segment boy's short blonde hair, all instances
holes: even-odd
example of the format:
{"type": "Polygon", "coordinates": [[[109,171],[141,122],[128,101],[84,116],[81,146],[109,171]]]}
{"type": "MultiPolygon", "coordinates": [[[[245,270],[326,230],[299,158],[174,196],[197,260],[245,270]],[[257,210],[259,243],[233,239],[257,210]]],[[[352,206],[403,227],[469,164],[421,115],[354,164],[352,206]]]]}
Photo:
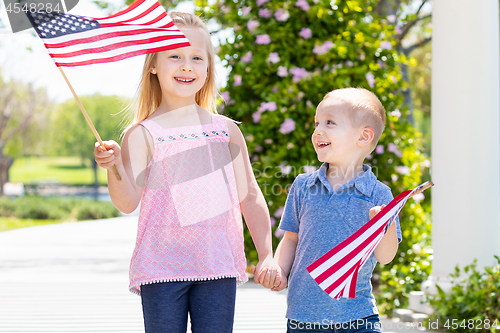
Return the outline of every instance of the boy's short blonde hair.
{"type": "Polygon", "coordinates": [[[386,112],[380,101],[375,94],[363,88],[344,88],[330,91],[323,99],[332,98],[342,101],[351,105],[352,109],[346,110],[349,118],[354,127],[358,127],[367,126],[373,129],[374,133],[374,138],[372,144],[372,149],[374,149],[384,130],[386,118],[386,112]]]}

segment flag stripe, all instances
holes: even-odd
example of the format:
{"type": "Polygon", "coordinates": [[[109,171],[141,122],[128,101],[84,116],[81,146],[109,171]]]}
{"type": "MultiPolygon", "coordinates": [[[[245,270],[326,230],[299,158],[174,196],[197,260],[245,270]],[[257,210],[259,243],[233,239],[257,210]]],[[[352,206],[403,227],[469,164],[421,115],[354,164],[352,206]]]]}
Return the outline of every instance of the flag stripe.
{"type": "Polygon", "coordinates": [[[137,0],[133,2],[133,3],[123,10],[111,15],[106,17],[96,18],[94,19],[99,20],[106,20],[121,21],[126,20],[134,16],[136,12],[140,12],[142,11],[140,7],[144,7],[145,8],[149,7],[147,2],[154,3],[157,1],[139,0],[137,0]]]}
{"type": "Polygon", "coordinates": [[[395,219],[408,199],[414,191],[405,191],[400,194],[385,207],[381,212],[346,239],[306,268],[310,274],[324,291],[334,298],[346,297],[355,298],[357,278],[360,270],[374,251],[384,236],[387,225],[395,219]]]}
{"type": "Polygon", "coordinates": [[[65,58],[74,57],[85,54],[92,53],[102,53],[115,50],[115,49],[124,47],[129,46],[136,46],[144,44],[160,42],[165,41],[171,39],[176,39],[176,36],[153,36],[147,39],[141,38],[133,39],[127,38],[123,38],[122,41],[118,40],[113,44],[106,43],[106,41],[102,41],[102,43],[94,43],[93,46],[85,49],[74,47],[75,51],[71,51],[70,48],[65,48],[63,53],[58,53],[52,52],[51,55],[54,58],[65,58]]]}
{"type": "Polygon", "coordinates": [[[185,45],[179,44],[173,45],[154,48],[137,50],[129,53],[121,54],[113,57],[105,58],[93,59],[76,62],[56,62],[57,66],[71,67],[87,65],[92,64],[112,62],[121,60],[126,58],[144,54],[159,52],[180,47],[185,47],[191,45],[187,42],[185,45]]]}

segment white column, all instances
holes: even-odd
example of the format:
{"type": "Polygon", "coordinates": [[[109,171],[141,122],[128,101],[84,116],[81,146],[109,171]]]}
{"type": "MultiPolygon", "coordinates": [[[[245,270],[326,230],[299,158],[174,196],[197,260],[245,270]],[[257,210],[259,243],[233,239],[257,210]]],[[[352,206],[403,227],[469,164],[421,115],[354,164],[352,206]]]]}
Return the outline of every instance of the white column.
{"type": "Polygon", "coordinates": [[[433,266],[428,285],[444,283],[457,264],[462,268],[477,259],[479,268],[496,263],[493,254],[500,255],[500,127],[499,6],[498,0],[435,0],[433,4],[432,116],[432,179],[436,185],[432,188],[432,222],[433,266]]]}

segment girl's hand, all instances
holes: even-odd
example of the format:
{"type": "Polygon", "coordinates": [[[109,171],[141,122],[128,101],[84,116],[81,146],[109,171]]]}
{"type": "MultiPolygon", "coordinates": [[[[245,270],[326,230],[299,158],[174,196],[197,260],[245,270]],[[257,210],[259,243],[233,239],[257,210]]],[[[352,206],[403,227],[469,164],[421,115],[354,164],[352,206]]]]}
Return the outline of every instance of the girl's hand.
{"type": "Polygon", "coordinates": [[[281,270],[274,258],[270,256],[261,261],[258,263],[256,268],[252,268],[252,273],[254,273],[254,283],[260,284],[266,288],[270,289],[274,287],[279,286],[281,278],[280,274],[281,270]]]}
{"type": "Polygon", "coordinates": [[[112,140],[108,141],[103,141],[104,147],[105,145],[106,150],[103,149],[97,141],[95,144],[94,154],[96,163],[101,167],[105,169],[109,169],[112,167],[121,163],[121,149],[119,145],[115,141],[112,140]]]}
{"type": "Polygon", "coordinates": [[[386,205],[385,204],[381,206],[376,206],[370,209],[369,214],[369,218],[370,220],[376,216],[386,205]]]}
{"type": "Polygon", "coordinates": [[[275,286],[271,288],[272,291],[276,291],[277,292],[282,290],[287,287],[287,279],[280,266],[278,270],[278,271],[274,285],[275,286]]]}

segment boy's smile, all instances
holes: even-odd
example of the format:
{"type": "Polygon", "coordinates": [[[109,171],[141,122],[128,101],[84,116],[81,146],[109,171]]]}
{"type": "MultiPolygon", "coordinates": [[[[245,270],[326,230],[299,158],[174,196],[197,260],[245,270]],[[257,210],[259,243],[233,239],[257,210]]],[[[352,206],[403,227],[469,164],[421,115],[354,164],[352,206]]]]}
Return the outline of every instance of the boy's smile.
{"type": "Polygon", "coordinates": [[[345,166],[350,165],[352,161],[358,159],[359,149],[357,145],[360,133],[359,129],[353,127],[347,114],[352,106],[345,102],[332,98],[327,98],[320,103],[317,108],[315,118],[315,129],[311,139],[320,162],[327,162],[333,165],[340,166],[345,166]]]}

